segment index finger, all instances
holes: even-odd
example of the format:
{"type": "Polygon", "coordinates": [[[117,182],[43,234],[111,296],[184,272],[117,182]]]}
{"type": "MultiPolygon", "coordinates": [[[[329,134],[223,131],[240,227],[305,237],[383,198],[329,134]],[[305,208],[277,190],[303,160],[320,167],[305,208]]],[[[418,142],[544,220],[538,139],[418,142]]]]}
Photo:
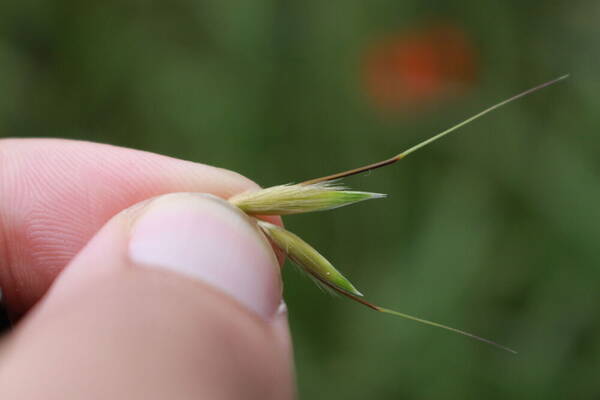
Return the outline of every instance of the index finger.
{"type": "Polygon", "coordinates": [[[2,139],[0,143],[0,282],[5,303],[13,316],[17,316],[29,309],[44,293],[58,274],[97,231],[116,213],[136,203],[158,195],[173,192],[203,192],[226,198],[239,192],[258,187],[255,183],[231,171],[141,151],[94,143],[55,139],[2,139]]]}

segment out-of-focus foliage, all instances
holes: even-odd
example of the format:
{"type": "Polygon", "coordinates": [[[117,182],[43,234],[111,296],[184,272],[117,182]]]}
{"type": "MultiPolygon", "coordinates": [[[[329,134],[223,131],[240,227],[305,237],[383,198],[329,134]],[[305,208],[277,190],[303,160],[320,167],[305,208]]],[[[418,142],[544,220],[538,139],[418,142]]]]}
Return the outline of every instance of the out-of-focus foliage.
{"type": "Polygon", "coordinates": [[[390,193],[390,198],[324,213],[286,218],[286,226],[317,247],[374,302],[480,334],[520,350],[518,357],[446,332],[378,314],[343,299],[331,299],[286,268],[286,295],[294,338],[300,396],[306,399],[427,399],[438,398],[533,399],[598,398],[600,354],[600,210],[600,97],[600,2],[579,0],[569,2],[380,0],[234,1],[213,0],[131,1],[3,0],[0,4],[0,135],[69,137],[129,146],[237,170],[265,186],[311,178],[387,157],[505,97],[567,72],[573,75],[568,81],[513,104],[385,170],[346,180],[354,189],[390,193]],[[453,28],[461,37],[446,45],[440,26],[453,28]]]}

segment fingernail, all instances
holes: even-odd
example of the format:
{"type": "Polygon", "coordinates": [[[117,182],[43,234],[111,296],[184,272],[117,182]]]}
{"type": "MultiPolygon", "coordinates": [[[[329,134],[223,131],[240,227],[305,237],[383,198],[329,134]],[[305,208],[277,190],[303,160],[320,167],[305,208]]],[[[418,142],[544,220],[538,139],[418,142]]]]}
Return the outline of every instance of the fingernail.
{"type": "Polygon", "coordinates": [[[263,318],[270,319],[275,315],[281,301],[281,286],[278,263],[270,245],[257,228],[246,215],[223,200],[210,195],[200,194],[177,193],[163,196],[152,201],[143,209],[133,224],[129,248],[129,257],[134,264],[144,267],[169,270],[212,285],[229,295],[263,318]]]}

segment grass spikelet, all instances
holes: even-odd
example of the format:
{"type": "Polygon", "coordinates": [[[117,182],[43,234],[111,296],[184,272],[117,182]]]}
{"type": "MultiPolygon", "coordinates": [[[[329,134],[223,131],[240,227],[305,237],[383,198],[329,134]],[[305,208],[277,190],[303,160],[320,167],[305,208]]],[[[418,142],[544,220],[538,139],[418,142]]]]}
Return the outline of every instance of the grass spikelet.
{"type": "Polygon", "coordinates": [[[457,333],[494,346],[506,351],[516,354],[516,351],[492,341],[462,330],[441,324],[375,305],[360,297],[364,296],[324,257],[315,249],[296,235],[278,226],[258,220],[258,225],[272,242],[287,254],[289,258],[320,287],[326,291],[345,296],[376,311],[396,316],[457,333]]]}
{"type": "Polygon", "coordinates": [[[294,184],[280,185],[256,191],[242,193],[229,199],[230,203],[236,206],[246,213],[252,215],[286,215],[329,210],[367,200],[385,197],[386,195],[382,194],[348,190],[344,187],[331,182],[323,182],[309,185],[298,185],[294,184]]]}
{"type": "Polygon", "coordinates": [[[298,236],[278,226],[262,221],[258,220],[258,225],[272,242],[287,254],[287,255],[302,271],[306,273],[317,282],[325,284],[320,286],[326,290],[333,289],[337,291],[351,294],[355,296],[363,296],[325,257],[298,236]]]}

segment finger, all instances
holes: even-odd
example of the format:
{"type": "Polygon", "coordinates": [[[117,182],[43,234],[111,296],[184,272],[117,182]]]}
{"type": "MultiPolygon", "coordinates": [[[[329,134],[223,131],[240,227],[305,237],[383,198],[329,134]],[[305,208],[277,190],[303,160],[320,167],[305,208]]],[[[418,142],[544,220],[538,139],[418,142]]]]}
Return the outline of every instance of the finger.
{"type": "Polygon", "coordinates": [[[145,152],[94,143],[51,139],[6,139],[0,141],[0,287],[3,291],[5,301],[14,316],[23,313],[45,292],[54,278],[104,223],[119,211],[142,200],[161,194],[172,192],[193,191],[210,193],[226,199],[235,193],[257,187],[251,181],[233,172],[145,152]]]}
{"type": "Polygon", "coordinates": [[[281,312],[279,267],[268,243],[248,217],[223,201],[203,195],[177,194],[164,196],[116,216],[91,241],[62,273],[46,296],[9,336],[1,349],[0,376],[0,398],[89,399],[97,398],[156,399],[290,399],[293,393],[289,344],[285,314],[281,312]]]}

